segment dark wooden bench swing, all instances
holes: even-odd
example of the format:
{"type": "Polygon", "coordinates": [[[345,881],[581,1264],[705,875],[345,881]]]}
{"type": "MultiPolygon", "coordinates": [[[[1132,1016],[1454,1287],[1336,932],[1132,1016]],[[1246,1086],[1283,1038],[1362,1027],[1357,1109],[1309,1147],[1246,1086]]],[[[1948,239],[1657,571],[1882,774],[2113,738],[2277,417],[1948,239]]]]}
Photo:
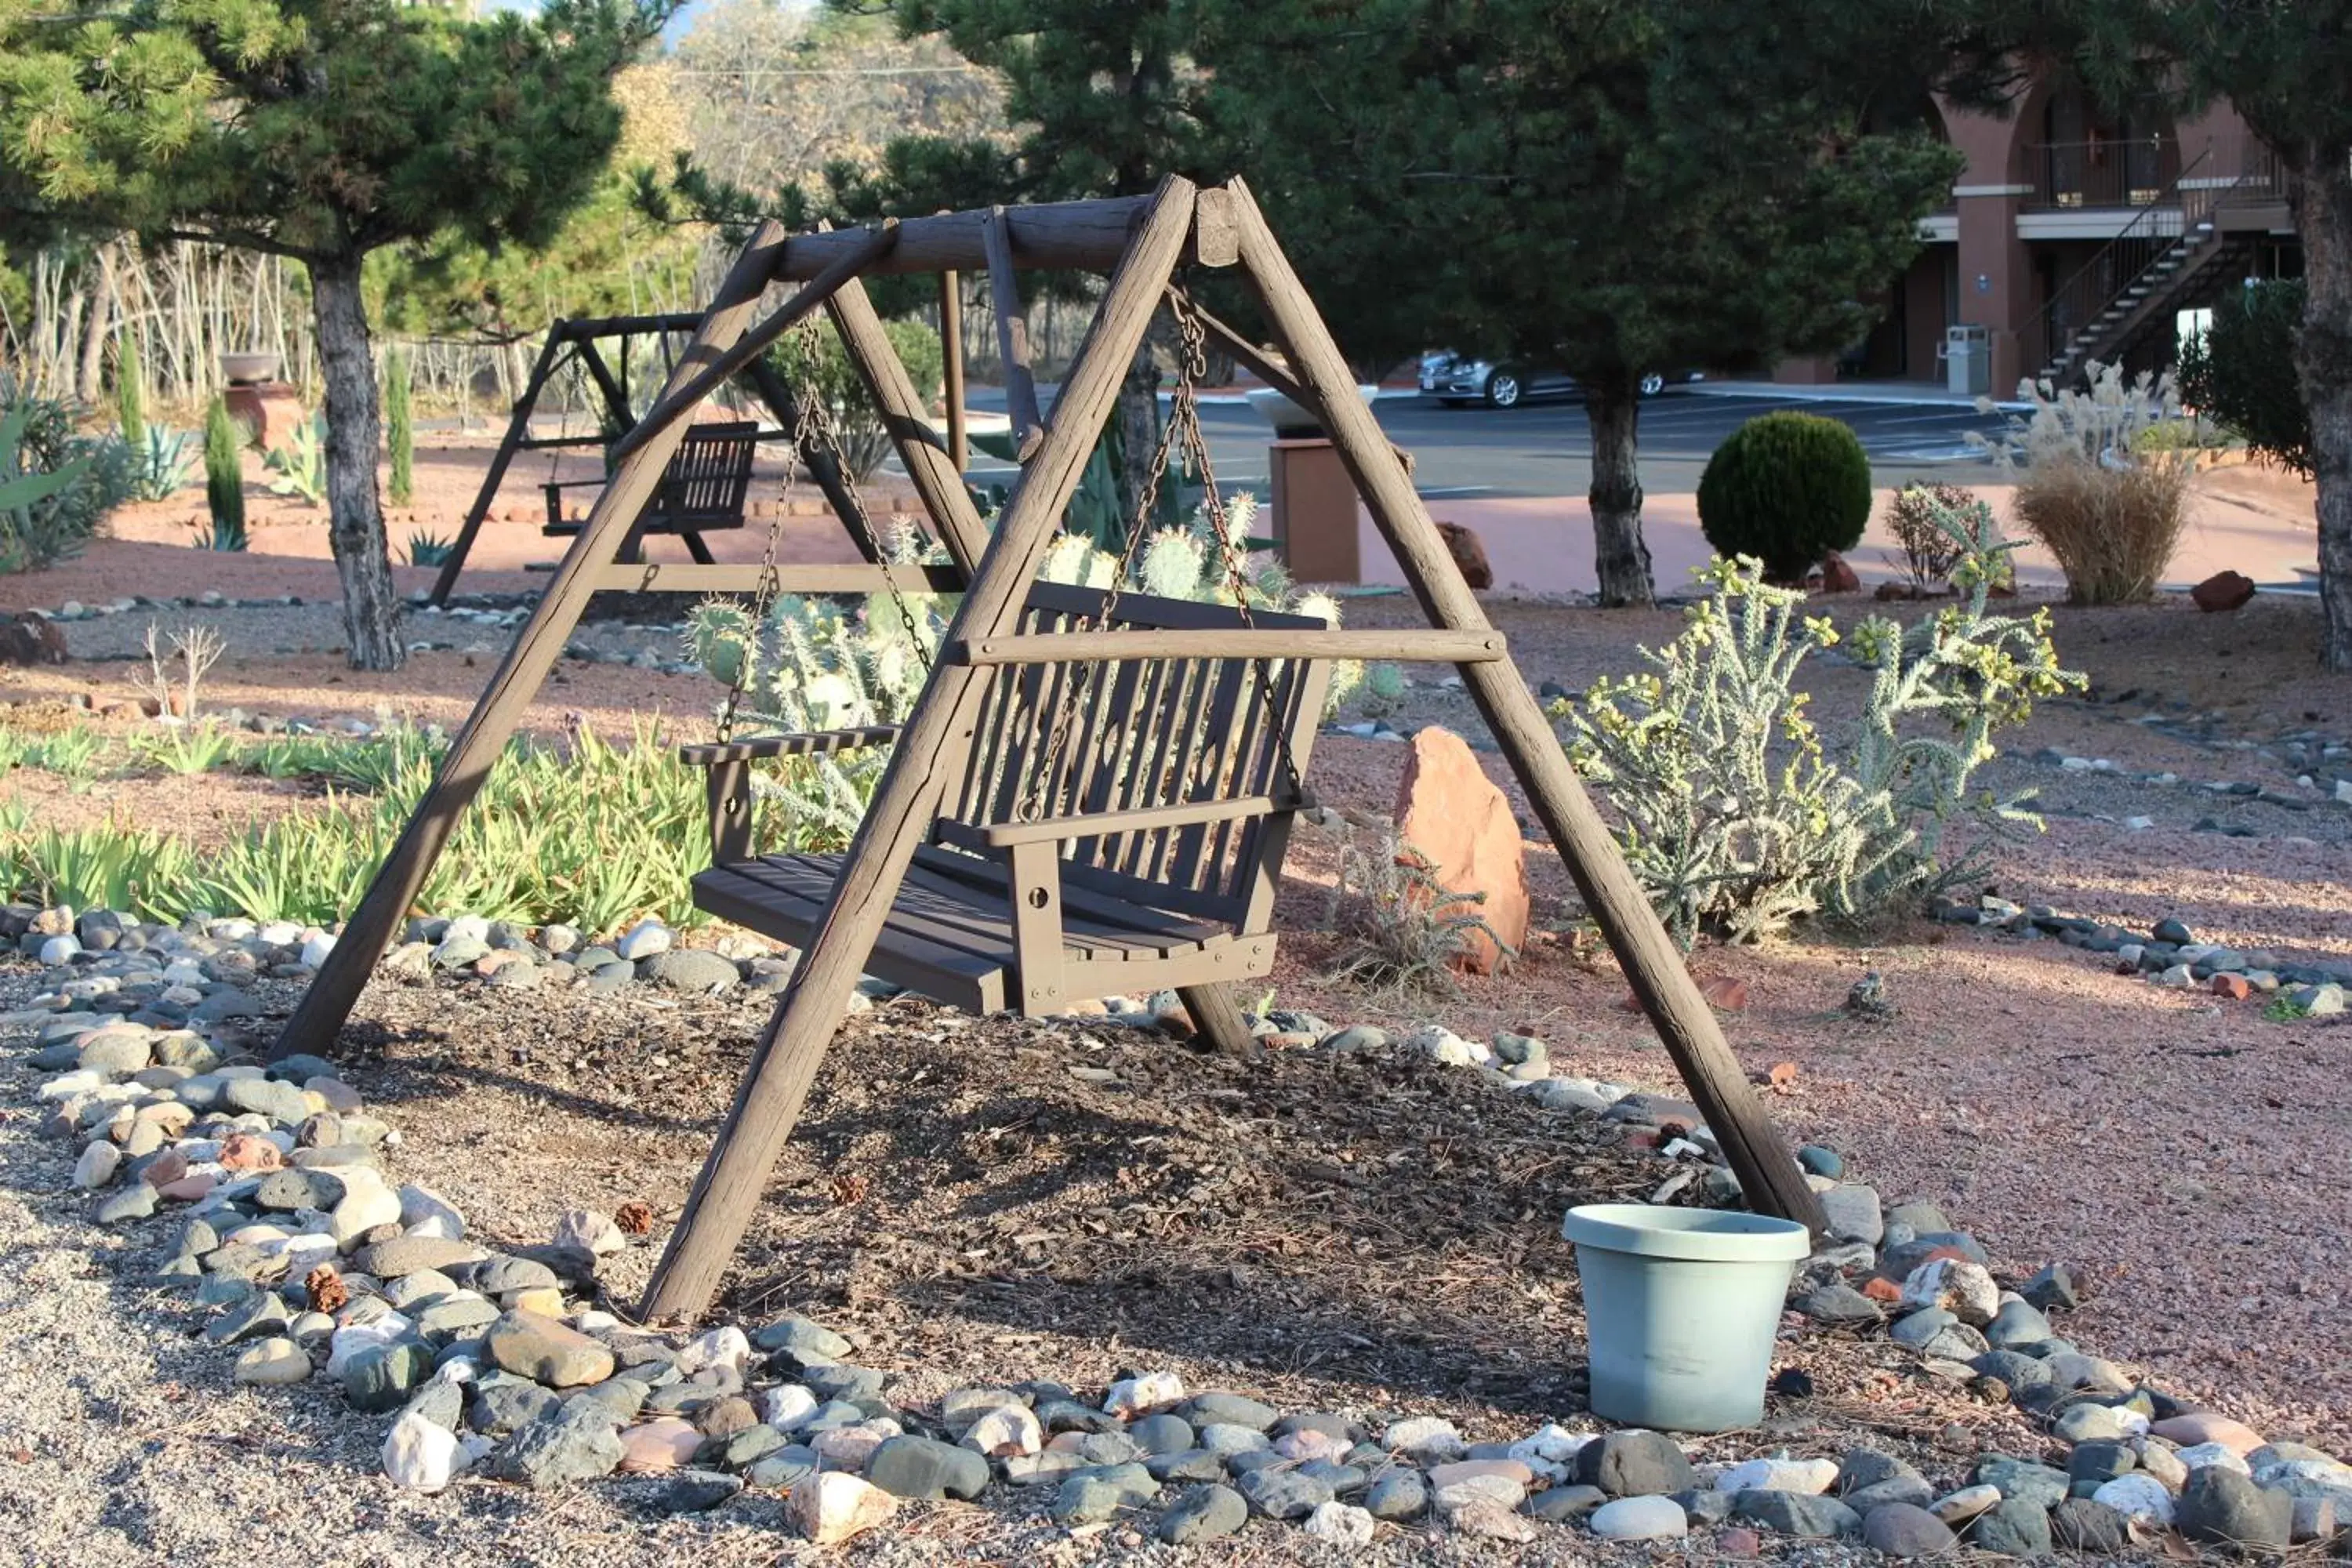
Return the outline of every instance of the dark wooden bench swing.
{"type": "MultiPolygon", "coordinates": [[[[1241,182],[1203,189],[1171,176],[1153,196],[971,212],[788,237],[772,222],[752,237],[653,411],[614,447],[612,479],[274,1050],[327,1052],[439,849],[597,588],[636,586],[652,569],[617,560],[700,403],[819,307],[830,313],[953,565],[897,569],[861,538],[862,567],[779,565],[690,565],[661,568],[664,589],[773,594],[900,590],[899,574],[961,596],[919,700],[903,726],[735,740],[685,750],[709,771],[714,865],[694,880],[697,903],[803,950],[654,1274],[641,1313],[649,1322],[698,1315],[715,1294],[861,974],[874,973],[972,1011],[1058,1012],[1078,998],[1175,986],[1202,1033],[1225,1047],[1247,1043],[1230,983],[1268,972],[1273,898],[1333,658],[1389,658],[1455,664],[1755,1207],[1822,1227],[1821,1208],[1722,1037],[1718,1026],[1414,492],[1406,467],[1356,393],[1354,378],[1241,182]],[[1433,626],[1426,630],[1338,630],[1307,617],[1036,583],[1036,574],[1135,353],[1160,309],[1173,310],[1192,371],[1205,336],[1321,419],[1433,626]],[[865,297],[863,273],[990,270],[1024,469],[992,530],[977,516],[950,453],[961,447],[955,399],[941,443],[865,297]],[[836,856],[762,854],[751,838],[751,769],[770,758],[832,753],[887,742],[891,755],[849,849],[836,856]],[[1019,268],[1108,269],[1111,279],[1049,420],[1039,416],[1017,326],[1019,268]],[[1285,353],[1286,369],[1190,300],[1183,269],[1237,266],[1285,353]],[[756,326],[752,309],[775,279],[803,287],[756,326]]],[[[1172,438],[1198,441],[1190,374],[1181,375],[1168,423],[1172,438]]],[[[855,536],[866,528],[855,496],[835,504],[855,536]]]]}

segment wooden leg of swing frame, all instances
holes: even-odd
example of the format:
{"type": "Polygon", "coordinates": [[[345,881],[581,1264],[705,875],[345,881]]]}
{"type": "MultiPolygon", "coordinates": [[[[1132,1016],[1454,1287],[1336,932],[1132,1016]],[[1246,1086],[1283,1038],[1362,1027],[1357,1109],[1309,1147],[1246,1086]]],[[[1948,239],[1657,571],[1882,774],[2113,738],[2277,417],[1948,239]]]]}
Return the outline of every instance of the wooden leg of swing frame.
{"type": "Polygon", "coordinates": [[[1255,1040],[1231,983],[1214,982],[1192,986],[1178,987],[1178,995],[1192,1021],[1198,1039],[1207,1042],[1218,1054],[1237,1058],[1246,1055],[1255,1040]]]}

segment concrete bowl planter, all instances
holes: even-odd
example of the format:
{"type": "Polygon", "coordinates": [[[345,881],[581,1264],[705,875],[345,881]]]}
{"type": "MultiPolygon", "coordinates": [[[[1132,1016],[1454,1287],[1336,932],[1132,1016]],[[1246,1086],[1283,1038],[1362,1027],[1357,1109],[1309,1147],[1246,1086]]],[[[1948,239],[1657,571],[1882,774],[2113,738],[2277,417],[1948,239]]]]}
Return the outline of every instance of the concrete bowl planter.
{"type": "Polygon", "coordinates": [[[1596,1205],[1571,1209],[1563,1221],[1563,1235],[1575,1245],[1588,1321],[1591,1410],[1601,1417],[1662,1431],[1713,1432],[1753,1426],[1761,1418],[1774,1338],[1794,1267],[1811,1252],[1811,1236],[1801,1224],[1743,1212],[1632,1205],[1596,1205]]]}
{"type": "Polygon", "coordinates": [[[257,352],[221,353],[219,363],[224,378],[232,384],[254,384],[274,381],[280,372],[281,356],[275,353],[257,352]]]}
{"type": "MultiPolygon", "coordinates": [[[[1247,403],[1272,425],[1278,439],[1320,439],[1328,436],[1318,418],[1283,393],[1273,388],[1259,388],[1244,394],[1247,403]]],[[[1362,384],[1356,390],[1369,406],[1379,394],[1377,385],[1362,384]]]]}

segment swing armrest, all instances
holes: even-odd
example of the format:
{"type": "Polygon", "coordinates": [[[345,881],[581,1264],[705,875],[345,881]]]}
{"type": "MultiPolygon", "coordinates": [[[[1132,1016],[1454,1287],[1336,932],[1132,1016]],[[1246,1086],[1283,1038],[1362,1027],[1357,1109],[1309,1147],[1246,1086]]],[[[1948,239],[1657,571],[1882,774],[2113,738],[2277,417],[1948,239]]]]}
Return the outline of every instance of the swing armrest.
{"type": "Polygon", "coordinates": [[[1077,814],[1030,822],[989,825],[981,831],[985,842],[992,848],[1009,848],[1024,845],[1217,823],[1288,813],[1313,805],[1313,796],[1303,791],[1297,796],[1276,797],[1264,795],[1115,812],[1077,814]]]}
{"type": "Polygon", "coordinates": [[[678,748],[677,756],[683,763],[709,767],[722,764],[791,756],[827,754],[894,742],[901,733],[899,725],[884,725],[838,731],[760,736],[724,742],[687,744],[678,748]]]}

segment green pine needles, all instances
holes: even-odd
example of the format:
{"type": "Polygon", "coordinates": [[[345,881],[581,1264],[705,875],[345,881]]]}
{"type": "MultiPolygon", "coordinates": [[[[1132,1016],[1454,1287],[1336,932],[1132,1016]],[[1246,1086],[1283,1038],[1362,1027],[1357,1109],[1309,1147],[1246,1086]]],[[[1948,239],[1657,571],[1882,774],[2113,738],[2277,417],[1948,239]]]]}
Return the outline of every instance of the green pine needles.
{"type": "Polygon", "coordinates": [[[387,355],[385,397],[385,427],[389,463],[388,495],[394,505],[405,506],[411,503],[414,491],[414,434],[410,363],[408,353],[395,351],[387,355]]]}
{"type": "Polygon", "coordinates": [[[1719,560],[1699,576],[1714,591],[1689,611],[1686,631],[1660,651],[1643,650],[1649,672],[1595,683],[1580,706],[1555,704],[1573,761],[1614,806],[1626,855],[1662,916],[1685,946],[1702,933],[1755,942],[1812,916],[1866,925],[1982,869],[1992,841],[2004,832],[2041,824],[2020,800],[2001,800],[1972,784],[1977,770],[1995,754],[1992,735],[2028,718],[2033,700],[2084,686],[2082,675],[2060,668],[2045,610],[2028,617],[1988,615],[1988,596],[2010,551],[1987,505],[1936,510],[1958,555],[1951,578],[1963,598],[1910,627],[1872,616],[1843,639],[1844,655],[1872,676],[1860,712],[1828,737],[1813,721],[1796,677],[1810,654],[1842,644],[1828,618],[1799,617],[1802,594],[1769,584],[1754,558],[1719,560]],[[1956,847],[1953,828],[1977,830],[1956,847]]]}
{"type": "Polygon", "coordinates": [[[244,483],[241,457],[244,437],[221,399],[215,396],[207,412],[204,448],[209,531],[198,531],[198,548],[234,552],[246,550],[247,542],[244,502],[244,483]]]}

